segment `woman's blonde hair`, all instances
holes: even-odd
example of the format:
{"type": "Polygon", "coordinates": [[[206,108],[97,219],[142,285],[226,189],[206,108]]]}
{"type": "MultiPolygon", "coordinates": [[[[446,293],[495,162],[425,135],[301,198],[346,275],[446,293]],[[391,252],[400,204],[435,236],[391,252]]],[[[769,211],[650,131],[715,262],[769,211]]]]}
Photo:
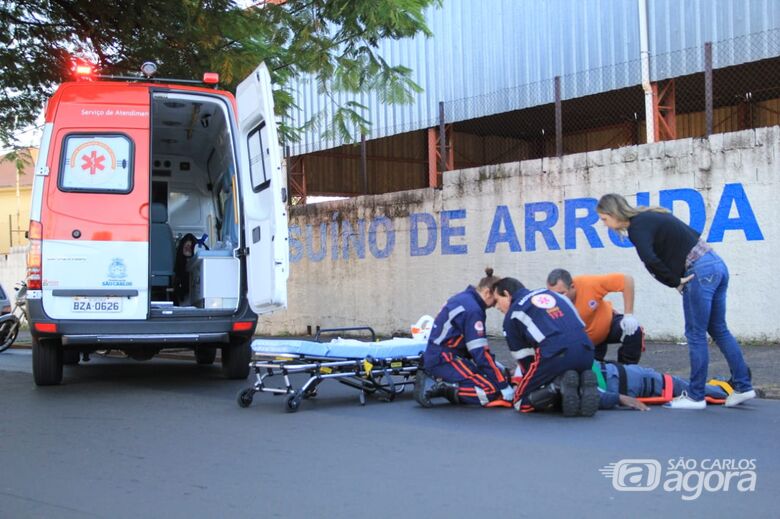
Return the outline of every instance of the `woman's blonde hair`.
{"type": "Polygon", "coordinates": [[[642,212],[649,211],[665,213],[669,213],[668,209],[656,206],[642,206],[634,207],[629,204],[623,196],[615,193],[611,193],[602,196],[597,204],[596,211],[601,214],[605,214],[611,216],[620,221],[624,222],[642,212]]]}

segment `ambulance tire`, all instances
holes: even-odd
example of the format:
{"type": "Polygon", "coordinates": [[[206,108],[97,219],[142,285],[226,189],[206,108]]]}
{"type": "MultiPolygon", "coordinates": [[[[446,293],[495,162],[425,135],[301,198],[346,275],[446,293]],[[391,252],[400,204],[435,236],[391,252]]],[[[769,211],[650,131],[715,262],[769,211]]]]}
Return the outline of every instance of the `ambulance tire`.
{"type": "Polygon", "coordinates": [[[33,336],[32,341],[32,358],[34,381],[36,385],[40,386],[57,385],[61,383],[63,372],[63,351],[59,340],[53,339],[37,339],[33,336]]]}
{"type": "Polygon", "coordinates": [[[229,345],[223,346],[221,350],[222,364],[222,371],[226,378],[231,379],[245,379],[248,377],[250,370],[249,364],[251,359],[250,337],[232,337],[229,345]]]}
{"type": "Polygon", "coordinates": [[[81,357],[81,353],[77,350],[63,350],[63,365],[78,365],[81,357]]]}
{"type": "Polygon", "coordinates": [[[199,365],[210,365],[214,363],[216,358],[216,347],[210,346],[197,346],[194,351],[196,363],[199,365]]]}

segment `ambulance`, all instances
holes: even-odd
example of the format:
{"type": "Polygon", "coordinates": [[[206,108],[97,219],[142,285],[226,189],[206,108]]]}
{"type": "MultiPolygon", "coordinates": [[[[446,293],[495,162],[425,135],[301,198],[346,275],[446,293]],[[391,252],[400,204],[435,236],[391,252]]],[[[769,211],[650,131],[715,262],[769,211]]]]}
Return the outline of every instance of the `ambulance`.
{"type": "Polygon", "coordinates": [[[64,366],[78,363],[94,351],[119,351],[136,360],[148,360],[164,349],[192,349],[197,364],[213,364],[219,349],[222,370],[227,378],[246,378],[249,372],[250,344],[258,316],[286,306],[288,268],[287,199],[268,70],[262,63],[238,86],[236,95],[217,89],[218,75],[207,72],[202,82],[156,79],[156,64],[146,63],[138,77],[102,77],[86,64],[76,67],[79,79],[61,84],[48,102],[40,151],[34,174],[27,266],[27,305],[32,337],[33,374],[36,385],[60,385],[64,366]]]}

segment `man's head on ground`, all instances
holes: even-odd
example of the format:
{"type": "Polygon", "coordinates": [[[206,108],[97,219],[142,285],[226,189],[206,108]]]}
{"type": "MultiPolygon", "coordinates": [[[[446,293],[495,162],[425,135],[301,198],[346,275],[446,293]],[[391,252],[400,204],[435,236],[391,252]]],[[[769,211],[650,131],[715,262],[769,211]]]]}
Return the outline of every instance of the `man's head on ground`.
{"type": "Polygon", "coordinates": [[[525,287],[519,280],[509,277],[501,279],[494,284],[492,288],[493,295],[496,307],[503,313],[506,314],[512,302],[512,295],[525,287]]]}
{"type": "Polygon", "coordinates": [[[477,285],[477,290],[488,308],[493,307],[496,303],[492,288],[501,279],[493,275],[494,270],[488,266],[485,270],[486,277],[481,278],[477,285]]]}
{"type": "Polygon", "coordinates": [[[547,278],[547,289],[566,296],[570,301],[574,302],[576,298],[576,289],[571,275],[566,269],[557,268],[550,272],[547,278]]]}

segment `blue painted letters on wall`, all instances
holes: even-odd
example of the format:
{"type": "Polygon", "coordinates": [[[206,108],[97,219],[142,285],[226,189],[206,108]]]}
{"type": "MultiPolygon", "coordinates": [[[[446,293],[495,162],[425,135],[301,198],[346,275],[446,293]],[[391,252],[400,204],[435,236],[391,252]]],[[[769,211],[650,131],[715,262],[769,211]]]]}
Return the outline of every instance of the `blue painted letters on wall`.
{"type": "MultiPolygon", "coordinates": [[[[396,233],[393,220],[385,216],[374,217],[367,223],[363,218],[356,221],[339,220],[339,213],[334,211],[329,221],[318,224],[294,225],[289,226],[290,262],[295,263],[306,257],[309,261],[318,262],[324,260],[330,248],[330,260],[364,259],[366,255],[366,237],[371,255],[379,259],[387,258],[395,251],[396,233]]],[[[521,239],[527,252],[537,251],[537,239],[540,235],[547,250],[561,250],[555,231],[556,226],[560,226],[559,203],[551,201],[527,202],[523,208],[524,224],[521,228],[524,232],[524,238],[518,234],[510,206],[498,205],[495,210],[483,253],[509,252],[518,253],[523,251],[521,239]]],[[[438,215],[424,212],[409,214],[409,256],[428,256],[434,254],[440,243],[440,255],[462,255],[468,253],[467,238],[467,209],[441,211],[438,215]]],[[[742,184],[734,183],[725,185],[711,222],[707,242],[722,242],[727,231],[739,232],[748,241],[765,240],[758,221],[742,184]]],[[[563,201],[563,225],[564,249],[578,249],[578,234],[584,236],[587,247],[594,249],[605,247],[599,233],[604,231],[595,210],[597,202],[596,198],[572,198],[563,201]]],[[[670,209],[700,233],[705,228],[707,220],[706,207],[702,193],[691,188],[661,190],[658,194],[658,205],[670,209]]],[[[608,231],[609,240],[617,247],[632,247],[631,242],[612,231],[608,231]]],[[[639,206],[650,205],[650,192],[637,192],[635,204],[639,206]]],[[[584,241],[579,240],[580,249],[584,241]]]]}
{"type": "Polygon", "coordinates": [[[603,248],[604,246],[594,227],[599,220],[598,215],[595,210],[597,202],[593,197],[564,200],[565,224],[564,223],[565,249],[576,249],[576,233],[577,229],[582,230],[591,248],[603,248]]]}
{"type": "Polygon", "coordinates": [[[748,241],[763,240],[763,236],[751,206],[745,193],[742,184],[726,184],[714,217],[707,241],[712,242],[722,242],[726,230],[740,230],[744,232],[745,237],[748,241]],[[730,218],[732,204],[736,208],[738,215],[734,218],[730,218]]]}
{"type": "Polygon", "coordinates": [[[386,258],[390,256],[395,246],[395,232],[392,220],[385,216],[381,216],[372,219],[369,229],[369,249],[374,257],[380,259],[386,258]],[[376,235],[384,236],[384,247],[381,247],[376,235]],[[378,231],[382,227],[382,232],[378,231]]]}
{"type": "Polygon", "coordinates": [[[510,252],[520,252],[521,248],[509,210],[506,205],[498,205],[496,209],[485,249],[485,253],[495,253],[497,244],[504,242],[508,244],[510,252]]]}
{"type": "Polygon", "coordinates": [[[456,237],[465,236],[466,226],[452,226],[450,222],[454,220],[466,219],[466,210],[441,211],[441,244],[442,254],[467,254],[467,245],[463,244],[451,244],[451,238],[456,237]]]}
{"type": "Polygon", "coordinates": [[[539,202],[525,204],[525,245],[527,251],[536,251],[536,234],[538,233],[542,235],[548,250],[560,250],[559,244],[552,231],[553,226],[557,223],[559,217],[558,206],[552,202],[539,202]],[[537,220],[535,215],[539,213],[545,213],[545,218],[537,220]]]}
{"type": "Polygon", "coordinates": [[[434,216],[428,213],[412,213],[410,216],[410,256],[425,256],[430,254],[435,250],[437,242],[437,225],[434,216]],[[420,246],[420,230],[424,228],[424,234],[426,241],[424,245],[420,246]]]}

